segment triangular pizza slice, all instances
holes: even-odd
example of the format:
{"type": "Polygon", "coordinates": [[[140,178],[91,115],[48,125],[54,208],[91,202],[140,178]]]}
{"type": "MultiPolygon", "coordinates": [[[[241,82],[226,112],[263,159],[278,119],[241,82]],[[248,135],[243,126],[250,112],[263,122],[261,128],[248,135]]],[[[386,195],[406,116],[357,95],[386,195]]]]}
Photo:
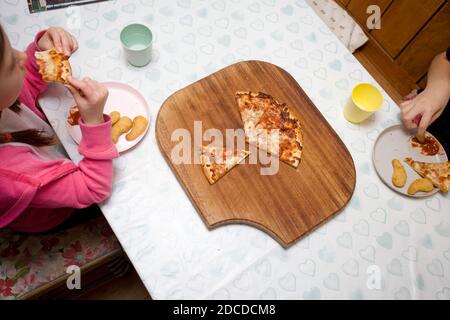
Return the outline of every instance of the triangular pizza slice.
{"type": "Polygon", "coordinates": [[[428,178],[432,181],[434,186],[440,189],[442,191],[447,193],[450,188],[450,162],[429,163],[416,161],[409,157],[406,157],[404,161],[415,171],[424,178],[428,178]]]}
{"type": "Polygon", "coordinates": [[[70,75],[72,75],[72,70],[67,56],[57,51],[57,50],[53,48],[46,51],[35,51],[36,62],[39,67],[39,72],[41,75],[43,80],[47,82],[59,82],[64,84],[68,83],[67,78],[70,75]]]}
{"type": "Polygon", "coordinates": [[[215,145],[211,144],[206,146],[202,146],[201,161],[202,168],[204,173],[210,184],[214,184],[228,172],[247,157],[251,153],[245,150],[238,150],[229,148],[213,146],[215,145]]]}
{"type": "Polygon", "coordinates": [[[274,155],[278,155],[281,160],[296,168],[300,163],[303,146],[303,137],[301,131],[301,126],[297,118],[285,103],[281,104],[270,95],[260,92],[252,92],[237,92],[235,96],[244,126],[247,142],[274,155]]]}

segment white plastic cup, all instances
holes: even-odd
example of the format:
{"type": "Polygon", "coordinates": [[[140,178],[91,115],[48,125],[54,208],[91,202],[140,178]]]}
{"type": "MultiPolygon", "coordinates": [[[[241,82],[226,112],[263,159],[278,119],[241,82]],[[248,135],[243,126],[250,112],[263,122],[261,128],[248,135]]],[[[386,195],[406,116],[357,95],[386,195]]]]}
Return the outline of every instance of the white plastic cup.
{"type": "Polygon", "coordinates": [[[140,24],[130,24],[124,28],[121,32],[120,37],[121,42],[124,49],[126,60],[132,65],[137,67],[141,67],[147,65],[151,61],[152,57],[152,47],[153,37],[152,33],[150,29],[144,25],[140,24]]]}

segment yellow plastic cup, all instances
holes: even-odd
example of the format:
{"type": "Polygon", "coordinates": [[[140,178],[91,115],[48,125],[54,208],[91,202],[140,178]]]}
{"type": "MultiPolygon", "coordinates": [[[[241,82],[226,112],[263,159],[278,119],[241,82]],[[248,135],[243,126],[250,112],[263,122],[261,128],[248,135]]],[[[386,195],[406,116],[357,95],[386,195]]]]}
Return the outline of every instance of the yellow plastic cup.
{"type": "Polygon", "coordinates": [[[353,87],[352,94],[344,108],[344,116],[349,122],[354,123],[360,123],[368,118],[375,112],[380,109],[383,104],[384,100],[382,95],[380,91],[374,86],[368,83],[361,83],[353,87]]]}

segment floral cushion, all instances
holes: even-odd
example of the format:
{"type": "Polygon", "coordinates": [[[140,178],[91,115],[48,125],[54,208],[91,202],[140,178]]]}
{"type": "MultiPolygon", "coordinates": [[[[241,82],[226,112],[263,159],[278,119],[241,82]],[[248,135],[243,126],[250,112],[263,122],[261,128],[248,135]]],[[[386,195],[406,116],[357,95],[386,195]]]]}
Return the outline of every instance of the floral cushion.
{"type": "Polygon", "coordinates": [[[0,299],[17,299],[39,287],[63,276],[67,276],[66,269],[68,265],[76,265],[80,267],[112,252],[120,249],[120,244],[103,216],[97,216],[82,223],[61,231],[39,234],[26,234],[16,233],[8,229],[0,229],[0,299]]]}

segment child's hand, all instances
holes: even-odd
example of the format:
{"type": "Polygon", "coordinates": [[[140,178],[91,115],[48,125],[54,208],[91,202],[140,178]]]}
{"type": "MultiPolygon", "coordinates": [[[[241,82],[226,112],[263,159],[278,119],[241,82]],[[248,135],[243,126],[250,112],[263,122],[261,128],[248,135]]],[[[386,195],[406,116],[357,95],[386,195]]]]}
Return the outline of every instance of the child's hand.
{"type": "Polygon", "coordinates": [[[104,108],[108,95],[108,89],[103,85],[89,78],[84,78],[82,81],[69,76],[67,81],[71,84],[66,86],[72,94],[76,102],[80,112],[82,120],[87,124],[99,124],[104,122],[103,113],[104,108]]]}
{"type": "Polygon", "coordinates": [[[48,50],[54,47],[58,51],[64,54],[69,57],[70,55],[78,49],[78,45],[77,41],[74,36],[69,33],[63,29],[58,27],[50,27],[40,39],[38,42],[38,46],[42,51],[48,50]]]}
{"type": "Polygon", "coordinates": [[[402,121],[407,129],[411,129],[418,128],[417,137],[419,141],[423,141],[424,135],[427,128],[441,115],[445,108],[447,102],[440,99],[439,94],[431,94],[426,90],[425,90],[411,100],[404,102],[400,105],[402,121]]]}

